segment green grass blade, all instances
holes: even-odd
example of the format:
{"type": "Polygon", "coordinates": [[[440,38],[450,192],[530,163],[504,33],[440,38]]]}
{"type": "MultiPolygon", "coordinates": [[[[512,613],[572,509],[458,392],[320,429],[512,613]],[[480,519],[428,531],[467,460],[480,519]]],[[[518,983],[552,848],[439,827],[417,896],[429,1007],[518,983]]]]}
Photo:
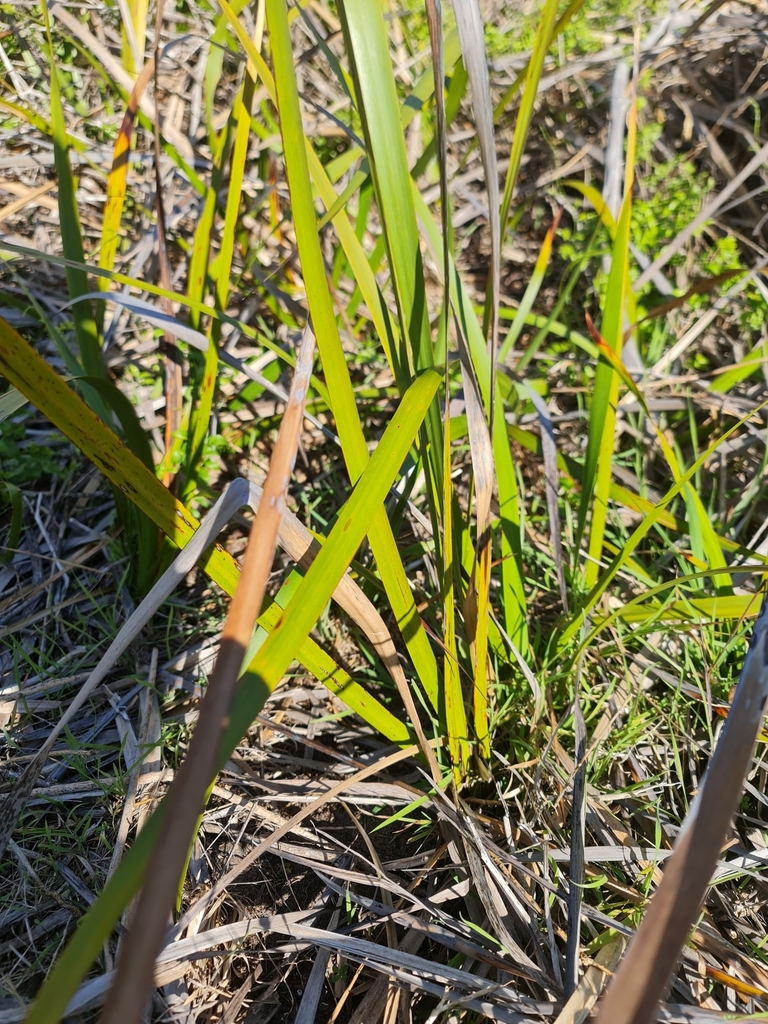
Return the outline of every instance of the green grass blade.
{"type": "Polygon", "coordinates": [[[591,204],[613,239],[616,231],[616,221],[599,190],[588,183],[579,181],[575,179],[567,179],[561,184],[580,192],[591,204]]]}
{"type": "Polygon", "coordinates": [[[208,270],[211,236],[216,210],[219,191],[223,184],[224,171],[232,140],[232,123],[230,117],[217,137],[213,150],[213,170],[211,184],[206,191],[203,205],[195,231],[189,269],[187,291],[191,309],[190,323],[194,328],[199,328],[201,312],[205,311],[205,307],[198,308],[204,296],[208,270]]]}
{"type": "MultiPolygon", "coordinates": [[[[69,160],[67,136],[59,82],[57,63],[55,57],[47,4],[43,0],[42,7],[48,42],[51,76],[51,117],[53,132],[54,160],[58,182],[58,201],[62,244],[65,257],[82,265],[85,261],[82,235],[75,193],[76,189],[69,160]]],[[[101,355],[99,335],[90,303],[78,303],[73,309],[73,318],[83,366],[87,375],[105,378],[106,372],[101,355]]],[[[90,292],[86,272],[68,266],[66,271],[70,295],[72,299],[90,292]]],[[[98,410],[106,423],[108,419],[103,408],[98,410]]]]}
{"type": "Polygon", "coordinates": [[[144,59],[146,36],[146,27],[148,12],[149,0],[124,0],[130,17],[128,22],[121,19],[122,25],[122,61],[124,70],[131,74],[136,74],[142,66],[144,59]]]}
{"type": "MultiPolygon", "coordinates": [[[[497,124],[507,107],[527,78],[530,65],[530,58],[505,92],[494,110],[494,120],[497,124]]],[[[558,20],[553,29],[551,38],[547,50],[572,20],[584,4],[585,0],[571,0],[570,4],[558,20]]]]}
{"type": "MultiPolygon", "coordinates": [[[[665,592],[680,587],[681,580],[673,580],[649,589],[645,593],[615,609],[610,616],[595,620],[595,631],[601,631],[617,620],[631,624],[646,624],[650,621],[657,622],[694,622],[702,624],[721,624],[725,621],[736,622],[757,613],[758,601],[755,594],[731,595],[712,597],[688,597],[684,600],[672,601],[661,606],[653,601],[665,592]],[[643,607],[646,601],[651,607],[643,607]]],[[[710,570],[685,576],[685,582],[699,578],[703,580],[711,576],[710,570]]]]}
{"type": "Polygon", "coordinates": [[[527,655],[529,647],[527,616],[527,601],[523,580],[522,555],[522,534],[521,498],[518,489],[516,475],[507,433],[502,397],[497,392],[492,437],[498,493],[501,533],[501,565],[502,599],[506,631],[523,656],[527,655]]]}
{"type": "MultiPolygon", "coordinates": [[[[397,304],[403,348],[398,354],[396,380],[401,390],[413,372],[434,366],[420,242],[411,189],[411,182],[383,11],[377,0],[356,0],[339,5],[339,10],[352,67],[375,193],[389,255],[389,267],[397,304]]],[[[422,445],[435,537],[440,536],[436,513],[442,499],[442,424],[437,402],[426,423],[426,438],[422,445]]],[[[438,548],[435,553],[438,566],[442,558],[438,548]]]]}
{"type": "MultiPolygon", "coordinates": [[[[616,405],[618,400],[619,376],[609,361],[599,361],[595,373],[592,401],[589,414],[589,427],[582,495],[579,514],[576,549],[578,550],[590,507],[592,512],[588,553],[589,557],[585,569],[586,586],[592,587],[597,579],[607,516],[615,435],[616,405]]],[[[624,337],[624,326],[627,306],[629,278],[629,238],[631,226],[632,196],[631,180],[626,190],[615,232],[611,268],[607,286],[601,333],[607,347],[614,356],[620,358],[624,337]]],[[[632,153],[627,152],[627,172],[633,170],[632,153]]]]}
{"type": "Polygon", "coordinates": [[[725,371],[714,378],[710,384],[710,390],[717,393],[727,393],[737,384],[762,368],[768,360],[768,341],[752,350],[743,360],[729,367],[725,371]]]}
{"type": "MultiPolygon", "coordinates": [[[[717,535],[700,496],[693,486],[687,485],[683,493],[685,499],[691,544],[694,555],[712,569],[723,568],[727,566],[717,535]]],[[[723,575],[713,575],[713,582],[718,594],[725,595],[731,591],[730,577],[723,575]]]]}
{"type": "MultiPolygon", "coordinates": [[[[217,143],[221,133],[216,133],[213,124],[216,109],[215,104],[215,93],[223,72],[225,53],[236,51],[230,25],[225,15],[220,15],[215,21],[213,33],[210,38],[210,47],[206,61],[204,87],[204,100],[206,124],[212,153],[216,153],[217,143]]],[[[235,15],[239,15],[246,3],[246,0],[233,0],[232,8],[235,15]]]]}
{"type": "MultiPolygon", "coordinates": [[[[433,66],[436,131],[435,135],[440,184],[443,275],[442,307],[438,330],[437,356],[445,368],[444,397],[443,469],[442,476],[443,573],[441,588],[443,601],[444,663],[444,717],[454,781],[458,785],[468,770],[470,750],[456,635],[457,582],[461,580],[460,567],[453,563],[461,549],[459,539],[454,537],[454,513],[455,495],[452,476],[452,463],[448,335],[451,318],[450,290],[449,286],[451,258],[450,243],[450,201],[448,191],[446,122],[443,90],[444,66],[442,11],[439,0],[426,0],[426,6],[433,66]]],[[[463,525],[461,513],[458,522],[463,525]]]]}
{"type": "MultiPolygon", "coordinates": [[[[280,0],[267,0],[267,15],[273,59],[276,73],[274,81],[239,23],[233,24],[268,91],[274,90],[280,115],[286,165],[297,242],[310,311],[326,380],[334,382],[328,397],[350,478],[355,483],[368,461],[368,451],[360,422],[346,358],[341,342],[329,292],[324,261],[320,250],[304,133],[296,84],[291,42],[284,3],[280,0]]],[[[370,538],[372,550],[393,611],[424,689],[435,708],[439,697],[436,661],[416,608],[392,531],[383,507],[373,520],[370,538]]],[[[227,0],[219,0],[225,13],[230,9],[227,0]]]]}
{"type": "MultiPolygon", "coordinates": [[[[589,184],[573,180],[569,180],[562,183],[580,192],[592,205],[609,234],[612,241],[614,241],[617,228],[617,223],[599,191],[589,184]]],[[[629,275],[629,261],[627,261],[627,280],[626,284],[627,322],[634,329],[637,325],[637,316],[634,292],[629,275]]],[[[635,122],[636,114],[633,106],[631,113],[630,130],[630,140],[631,152],[634,152],[635,141],[635,122]]],[[[627,163],[627,170],[631,169],[627,163]]]]}
{"type": "MultiPolygon", "coordinates": [[[[197,472],[200,465],[204,441],[209,426],[218,370],[217,340],[220,323],[213,317],[209,322],[208,333],[209,345],[203,357],[193,357],[193,378],[188,415],[185,478],[182,496],[185,501],[191,500],[197,486],[197,472]]],[[[214,150],[214,163],[210,186],[207,190],[194,236],[188,276],[188,296],[194,305],[190,305],[190,324],[195,328],[200,327],[200,311],[194,307],[202,303],[205,296],[209,270],[211,238],[217,206],[219,192],[224,180],[224,171],[232,143],[232,120],[230,116],[216,139],[214,150]]],[[[174,453],[166,453],[166,462],[169,466],[174,453]]]]}
{"type": "Polygon", "coordinates": [[[539,83],[545,59],[553,38],[558,5],[558,0],[546,0],[542,12],[532,52],[527,67],[524,91],[516,121],[500,214],[501,240],[503,245],[511,203],[537,95],[539,83]]]}
{"type": "MultiPolygon", "coordinates": [[[[216,263],[217,273],[215,294],[217,309],[226,310],[229,296],[231,271],[251,124],[251,113],[255,84],[255,71],[249,59],[244,80],[235,101],[230,121],[235,125],[231,156],[224,225],[216,263]]],[[[185,481],[182,499],[189,503],[196,488],[205,440],[208,432],[218,373],[218,347],[221,330],[221,322],[212,318],[208,334],[209,344],[204,357],[202,372],[190,411],[187,444],[185,481]]],[[[196,232],[193,254],[195,290],[198,297],[202,297],[203,281],[208,262],[211,233],[218,189],[213,185],[208,194],[199,233],[196,232]]],[[[219,173],[216,177],[221,177],[222,157],[230,150],[229,123],[222,131],[219,173]]],[[[260,46],[260,38],[254,45],[260,46]]]]}
{"type": "MultiPolygon", "coordinates": [[[[424,107],[435,91],[435,80],[434,67],[426,65],[405,103],[401,105],[400,115],[401,125],[404,130],[413,119],[424,107]]],[[[444,80],[446,74],[453,71],[454,67],[461,57],[461,47],[459,35],[455,27],[446,32],[442,45],[442,56],[443,72],[440,78],[440,82],[444,80]]]]}
{"type": "MultiPolygon", "coordinates": [[[[523,655],[528,652],[528,636],[526,598],[523,581],[520,500],[501,396],[497,395],[494,404],[494,420],[491,433],[499,501],[501,532],[501,552],[502,600],[506,631],[523,655]]],[[[462,280],[451,260],[450,296],[454,312],[464,331],[485,409],[490,408],[490,359],[478,319],[462,280]]],[[[442,253],[442,241],[432,215],[414,184],[412,188],[417,213],[435,259],[440,261],[442,253]]]]}
{"type": "Polygon", "coordinates": [[[19,392],[17,388],[10,386],[0,397],[0,424],[12,416],[21,409],[28,404],[27,398],[19,392]]]}
{"type": "MultiPolygon", "coordinates": [[[[450,84],[445,101],[445,113],[446,129],[450,126],[458,113],[465,94],[468,81],[468,76],[460,55],[460,48],[455,55],[451,53],[451,40],[455,33],[449,33],[444,42],[444,73],[450,72],[450,84]]],[[[416,182],[426,170],[430,162],[436,155],[437,140],[435,136],[424,148],[422,153],[414,165],[411,173],[413,178],[416,182]]]]}
{"type": "MultiPolygon", "coordinates": [[[[390,367],[395,376],[395,357],[388,342],[393,332],[393,327],[388,310],[380,295],[373,270],[369,263],[362,245],[350,223],[346,213],[343,208],[335,213],[332,220],[351,270],[363,299],[370,313],[374,327],[385,351],[390,367]]],[[[309,172],[326,210],[330,212],[336,206],[336,193],[313,147],[307,146],[309,172]]]]}
{"type": "MultiPolygon", "coordinates": [[[[331,406],[352,482],[360,475],[367,461],[367,450],[358,415],[346,360],[341,344],[327,282],[325,266],[317,236],[317,226],[306,152],[306,145],[293,64],[293,56],[286,9],[283,0],[267,0],[267,17],[272,55],[275,71],[273,89],[279,112],[285,162],[297,242],[310,311],[326,380],[334,382],[331,406]]],[[[222,9],[227,12],[228,4],[222,0],[222,9]]],[[[248,47],[248,55],[253,57],[252,47],[248,47]]]]}
{"type": "Polygon", "coordinates": [[[398,100],[381,6],[374,0],[358,0],[340,6],[350,56],[354,61],[354,79],[366,136],[369,162],[390,256],[390,266],[402,327],[403,342],[408,347],[400,355],[400,380],[407,380],[411,371],[433,366],[430,334],[425,301],[422,261],[398,100]]]}
{"type": "Polygon", "coordinates": [[[547,232],[534,268],[524,294],[509,330],[500,348],[498,356],[499,363],[503,364],[510,350],[515,344],[525,324],[542,285],[551,257],[554,239],[563,208],[559,208],[547,232]]]}
{"type": "Polygon", "coordinates": [[[456,617],[457,595],[455,584],[457,573],[453,562],[456,547],[453,535],[453,488],[451,476],[451,423],[450,416],[446,414],[445,419],[443,485],[444,489],[443,540],[445,555],[443,598],[444,624],[444,713],[448,737],[449,749],[455,782],[459,782],[467,769],[469,761],[469,740],[456,637],[456,617]]]}

